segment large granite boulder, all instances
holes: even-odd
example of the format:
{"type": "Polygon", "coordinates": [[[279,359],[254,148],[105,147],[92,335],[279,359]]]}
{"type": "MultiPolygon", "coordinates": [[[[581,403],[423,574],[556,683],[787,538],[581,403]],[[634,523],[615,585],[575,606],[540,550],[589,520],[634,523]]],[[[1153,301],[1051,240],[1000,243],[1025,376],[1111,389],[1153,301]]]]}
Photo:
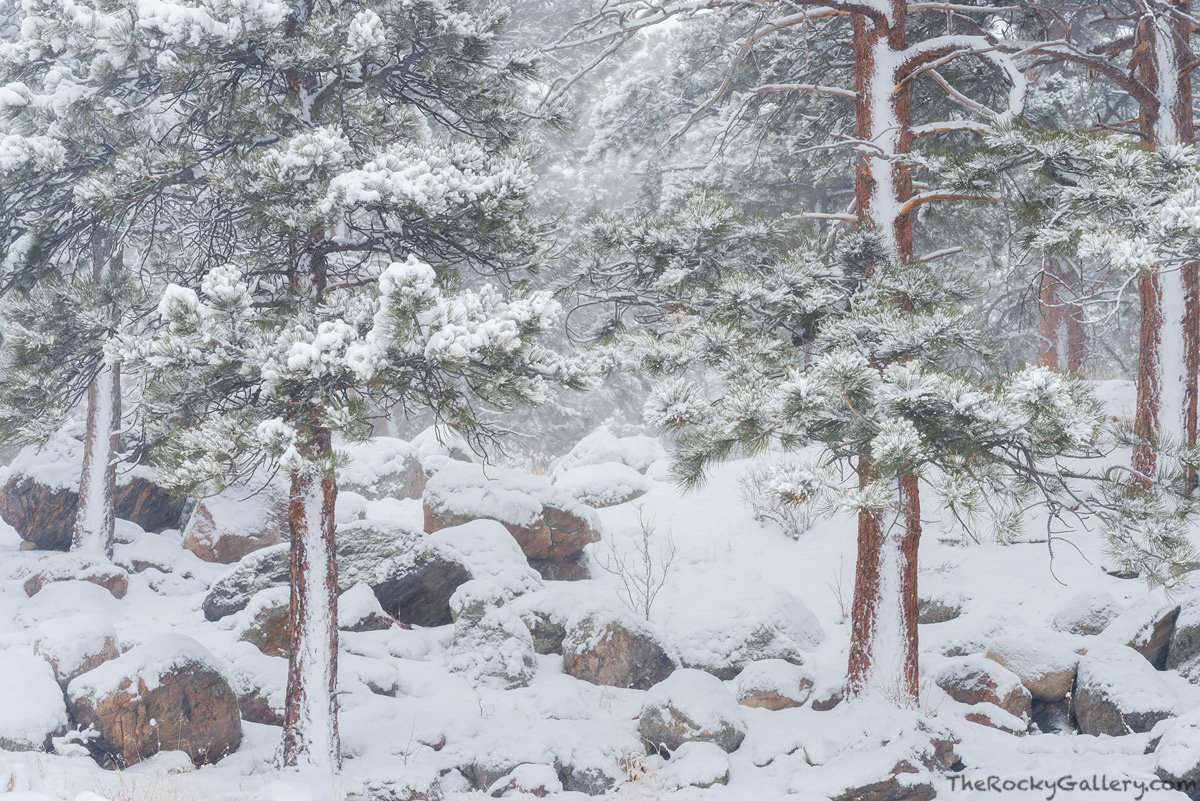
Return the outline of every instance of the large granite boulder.
{"type": "Polygon", "coordinates": [[[68,617],[47,620],[38,625],[35,631],[34,652],[43,658],[50,666],[58,683],[64,690],[74,678],[98,667],[102,664],[119,656],[119,644],[115,630],[111,624],[96,615],[85,613],[68,617]]]}
{"type": "Polygon", "coordinates": [[[699,629],[682,631],[674,639],[683,666],[706,671],[724,680],[733,679],[748,663],[770,659],[780,659],[796,664],[803,664],[806,654],[822,642],[826,634],[815,615],[792,593],[776,588],[763,588],[756,592],[720,598],[720,604],[711,604],[705,611],[705,626],[699,629]]]}
{"type": "Polygon", "coordinates": [[[986,653],[986,658],[999,664],[1018,677],[1031,694],[1033,699],[1049,702],[1064,700],[1071,691],[1079,658],[1066,644],[1051,640],[1034,640],[1016,637],[1003,637],[993,640],[986,653]]]}
{"type": "Polygon", "coordinates": [[[648,693],[639,716],[639,732],[650,748],[674,752],[687,742],[711,742],[726,752],[735,751],[745,737],[747,726],[741,709],[727,688],[719,679],[703,671],[682,669],[652,688],[648,693]]]}
{"type": "Polygon", "coordinates": [[[594,684],[645,690],[666,679],[677,668],[677,660],[669,648],[644,621],[629,614],[611,610],[598,610],[575,614],[569,623],[563,644],[564,670],[571,676],[594,684]]]}
{"type": "Polygon", "coordinates": [[[204,561],[228,564],[236,563],[253,552],[282,542],[287,528],[287,501],[285,493],[272,485],[262,486],[238,485],[218,495],[202,499],[196,503],[184,532],[184,547],[204,561]]]}
{"type": "Polygon", "coordinates": [[[355,492],[372,501],[385,498],[406,499],[420,499],[427,483],[418,448],[400,439],[379,436],[364,442],[344,445],[340,449],[347,457],[347,463],[337,471],[339,488],[355,492]]]}
{"type": "Polygon", "coordinates": [[[241,725],[237,697],[213,655],[192,638],[175,634],[156,637],[95,669],[76,677],[68,687],[68,706],[72,717],[81,727],[94,729],[97,735],[87,745],[101,763],[118,768],[137,763],[161,751],[185,751],[196,765],[212,763],[235,750],[241,741],[241,725]]]}
{"type": "Polygon", "coordinates": [[[1082,734],[1119,736],[1127,734],[1147,732],[1160,722],[1175,714],[1177,701],[1175,693],[1161,674],[1131,649],[1118,647],[1088,654],[1080,659],[1073,702],[1076,719],[1082,734]]]}
{"type": "MultiPolygon", "coordinates": [[[[29,447],[22,450],[9,466],[8,479],[0,489],[0,516],[15,529],[22,538],[40,550],[66,550],[70,548],[78,502],[78,491],[84,447],[75,429],[63,431],[41,448],[29,447]]],[[[186,501],[153,484],[152,472],[145,465],[130,469],[119,469],[114,504],[116,516],[135,523],[145,530],[155,532],[178,526],[186,501]]]]}
{"type": "Polygon", "coordinates": [[[1175,621],[1173,633],[1168,646],[1165,664],[1165,668],[1177,670],[1193,682],[1200,682],[1200,592],[1193,592],[1183,599],[1180,605],[1180,611],[1175,621]]]}
{"type": "Polygon", "coordinates": [[[24,581],[23,588],[27,596],[31,597],[42,591],[48,584],[79,581],[90,583],[105,589],[116,599],[121,599],[126,595],[128,588],[128,572],[103,558],[91,558],[73,553],[66,554],[48,554],[40,558],[34,567],[34,572],[24,581]]]}
{"type": "Polygon", "coordinates": [[[598,520],[592,510],[540,478],[513,470],[450,461],[429,480],[424,495],[425,529],[430,532],[480,519],[496,520],[506,527],[527,558],[556,561],[567,561],[575,558],[585,545],[599,540],[598,520]]]}
{"type": "Polygon", "coordinates": [[[977,722],[1014,731],[1025,731],[1032,719],[1032,695],[1017,675],[995,661],[976,655],[955,660],[936,675],[934,682],[953,700],[969,705],[993,705],[1019,721],[1019,725],[1005,726],[993,723],[992,716],[969,713],[967,718],[977,722]]]}

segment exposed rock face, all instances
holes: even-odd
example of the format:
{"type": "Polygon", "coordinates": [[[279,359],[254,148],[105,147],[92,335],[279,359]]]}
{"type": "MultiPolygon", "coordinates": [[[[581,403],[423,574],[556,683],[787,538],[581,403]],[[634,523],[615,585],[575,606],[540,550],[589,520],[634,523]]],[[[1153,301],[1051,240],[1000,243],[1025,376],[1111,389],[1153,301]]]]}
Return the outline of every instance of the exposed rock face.
{"type": "Polygon", "coordinates": [[[238,639],[254,644],[264,655],[286,657],[290,654],[289,627],[290,587],[283,586],[269,588],[254,595],[243,614],[247,618],[238,629],[238,639]]]}
{"type": "MultiPolygon", "coordinates": [[[[40,550],[66,550],[70,548],[78,502],[79,473],[82,462],[82,443],[64,431],[41,450],[31,447],[22,450],[12,462],[10,477],[0,490],[0,516],[17,530],[23,540],[33,543],[40,550]]],[[[116,516],[135,523],[145,530],[155,532],[178,525],[185,503],[184,499],[174,497],[151,481],[143,467],[131,472],[120,472],[114,502],[116,516]]]]}
{"type": "MultiPolygon", "coordinates": [[[[954,700],[968,705],[991,704],[1023,722],[1022,730],[1027,727],[1032,718],[1032,697],[1017,675],[991,659],[976,657],[967,657],[939,673],[934,682],[954,700]]],[[[993,726],[990,716],[976,721],[993,726]]]]}
{"type": "Polygon", "coordinates": [[[196,765],[214,762],[236,749],[241,740],[241,725],[237,697],[211,654],[195,641],[182,635],[164,635],[137,646],[118,658],[74,679],[68,687],[68,705],[72,716],[83,728],[92,727],[99,733],[88,745],[100,762],[116,767],[129,766],[163,750],[185,751],[196,765]]]}
{"type": "Polygon", "coordinates": [[[639,732],[650,747],[673,752],[685,743],[698,741],[714,743],[726,752],[732,752],[741,744],[746,732],[746,724],[739,706],[723,683],[710,674],[697,670],[681,669],[654,687],[648,694],[639,717],[639,732]]]}
{"type": "Polygon", "coordinates": [[[31,597],[37,594],[48,584],[64,581],[83,581],[97,585],[107,590],[117,599],[123,598],[128,590],[128,573],[110,562],[99,560],[93,560],[69,555],[61,558],[49,559],[25,581],[23,587],[26,594],[31,597]]]}
{"type": "Polygon", "coordinates": [[[70,549],[78,499],[77,491],[69,488],[57,488],[44,484],[29,476],[15,475],[0,490],[0,516],[17,531],[23,540],[34,543],[38,550],[66,550],[70,549]]]}
{"type": "Polygon", "coordinates": [[[1168,648],[1165,664],[1166,669],[1177,669],[1194,682],[1200,680],[1200,593],[1193,593],[1181,602],[1180,611],[1175,622],[1174,629],[1168,648]]]}
{"type": "Polygon", "coordinates": [[[535,569],[543,579],[557,581],[580,581],[589,579],[591,576],[588,558],[586,552],[581,552],[566,560],[540,559],[528,559],[529,565],[535,569]]]}
{"type": "Polygon", "coordinates": [[[118,486],[114,501],[115,517],[138,524],[145,531],[157,533],[167,529],[176,528],[180,525],[187,499],[174,496],[145,477],[135,475],[126,484],[118,486]]]}
{"type": "Polygon", "coordinates": [[[958,599],[947,596],[927,596],[923,595],[918,598],[918,624],[933,624],[946,622],[959,618],[962,612],[961,604],[958,599]]]}
{"type": "MultiPolygon", "coordinates": [[[[336,534],[339,565],[339,588],[343,593],[360,582],[370,586],[383,610],[408,625],[439,626],[451,623],[449,600],[457,587],[471,578],[471,573],[461,562],[443,553],[425,547],[423,534],[376,520],[363,520],[339,526],[336,534]]],[[[270,587],[286,585],[289,579],[289,556],[287,543],[255,551],[240,561],[234,569],[214,583],[203,603],[206,619],[214,621],[245,608],[254,594],[270,587]]]]}
{"type": "Polygon", "coordinates": [[[449,601],[456,589],[473,576],[463,563],[442,552],[427,547],[427,537],[421,532],[376,520],[364,520],[337,527],[337,549],[339,564],[339,588],[343,593],[357,583],[365,583],[370,586],[384,611],[407,625],[440,626],[451,622],[449,601]]]}
{"type": "Polygon", "coordinates": [[[988,649],[986,658],[996,662],[1018,676],[1034,699],[1051,702],[1062,700],[1071,691],[1079,656],[1064,645],[1048,642],[1036,642],[1014,637],[1005,637],[994,640],[988,649]]]}
{"type": "Polygon", "coordinates": [[[286,501],[281,492],[272,487],[259,488],[238,486],[216,496],[198,500],[184,531],[184,547],[204,561],[231,564],[260,549],[279,544],[284,538],[286,523],[286,501]]]}
{"type": "Polygon", "coordinates": [[[744,706],[776,710],[801,706],[809,699],[814,682],[805,669],[784,660],[765,660],[748,664],[735,679],[735,692],[738,703],[744,706]]]}
{"type": "Polygon", "coordinates": [[[203,602],[202,607],[207,620],[214,621],[243,610],[257,592],[272,587],[286,584],[289,579],[290,566],[288,544],[280,544],[251,554],[238,563],[236,567],[213,584],[203,602]]]}
{"type": "Polygon", "coordinates": [[[1155,724],[1174,715],[1175,697],[1159,673],[1127,649],[1095,655],[1089,654],[1080,660],[1073,704],[1080,731],[1085,734],[1118,736],[1149,731],[1155,724]]]}
{"type": "Polygon", "coordinates": [[[430,532],[480,519],[496,520],[505,526],[528,558],[557,561],[571,560],[588,544],[599,540],[598,521],[593,512],[569,495],[538,478],[515,471],[457,462],[449,462],[428,482],[424,496],[425,529],[430,532]]]}
{"type": "Polygon", "coordinates": [[[1181,607],[1176,606],[1163,610],[1151,620],[1147,624],[1128,645],[1141,654],[1158,670],[1165,669],[1169,654],[1169,647],[1181,607]]]}
{"type": "Polygon", "coordinates": [[[570,675],[594,684],[646,690],[664,680],[675,670],[676,661],[664,645],[642,621],[629,615],[614,613],[592,612],[573,619],[567,627],[567,634],[563,643],[564,669],[570,675]]]}
{"type": "Polygon", "coordinates": [[[1145,598],[1111,620],[1103,632],[1103,640],[1130,647],[1139,653],[1158,670],[1164,670],[1167,661],[1169,648],[1176,622],[1181,610],[1179,604],[1156,593],[1145,598]]]}
{"type": "Polygon", "coordinates": [[[72,617],[47,620],[37,627],[34,651],[49,663],[59,684],[64,690],[75,677],[96,668],[119,655],[119,645],[115,631],[112,626],[96,616],[84,614],[72,617]]]}
{"type": "Polygon", "coordinates": [[[53,736],[65,734],[69,723],[62,692],[48,663],[39,657],[14,650],[0,651],[0,675],[6,678],[0,682],[0,750],[9,751],[49,750],[53,736]]]}
{"type": "Polygon", "coordinates": [[[1035,700],[1032,705],[1032,719],[1039,732],[1051,734],[1068,734],[1072,729],[1073,714],[1070,699],[1064,699],[1056,702],[1048,702],[1035,700]]]}

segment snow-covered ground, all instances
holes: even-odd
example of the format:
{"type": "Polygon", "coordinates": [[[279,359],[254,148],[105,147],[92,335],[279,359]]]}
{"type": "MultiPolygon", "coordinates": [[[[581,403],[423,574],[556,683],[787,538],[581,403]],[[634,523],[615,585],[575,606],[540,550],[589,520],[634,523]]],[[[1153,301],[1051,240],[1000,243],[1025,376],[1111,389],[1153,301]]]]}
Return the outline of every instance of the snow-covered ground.
{"type": "MultiPolygon", "coordinates": [[[[56,752],[0,752],[0,791],[13,801],[112,801],[196,799],[484,798],[464,777],[464,766],[518,766],[522,783],[556,788],[561,765],[617,772],[616,799],[826,800],[888,773],[921,726],[951,732],[962,771],[935,779],[938,797],[958,799],[1183,799],[1176,791],[1099,790],[1086,786],[1005,790],[1004,780],[1152,781],[1164,751],[1147,753],[1161,735],[1171,741],[1176,760],[1200,759],[1200,731],[1185,724],[1200,711],[1200,690],[1168,671],[1161,674],[1178,716],[1145,733],[1113,737],[1072,733],[1015,735],[966,720],[973,708],[950,699],[933,681],[958,655],[981,653],[998,638],[1102,652],[1117,645],[1164,596],[1139,581],[1110,576],[1099,534],[1075,527],[1050,552],[1043,520],[1031,518],[1025,543],[966,542],[961,532],[931,519],[919,553],[922,595],[962,608],[956,620],[920,625],[923,690],[919,709],[902,711],[881,703],[840,703],[828,711],[739,707],[746,737],[732,753],[690,746],[668,761],[644,754],[637,719],[649,692],[595,685],[564,673],[562,655],[538,655],[529,686],[509,690],[451,670],[453,626],[343,633],[339,675],[343,770],[332,786],[275,768],[281,728],[245,722],[240,748],[216,764],[197,769],[179,752],[165,752],[121,772],[101,769],[80,747],[60,738],[56,752]],[[1099,636],[1065,635],[1054,628],[1055,617],[1070,617],[1105,592],[1115,601],[1116,620],[1099,636]],[[729,783],[695,788],[723,769],[727,758],[729,783]],[[992,776],[999,777],[999,789],[967,788],[992,776]]],[[[843,681],[849,640],[848,612],[854,577],[855,527],[850,519],[818,520],[797,540],[754,518],[738,483],[755,465],[743,460],[721,466],[701,491],[684,494],[667,480],[667,464],[642,440],[645,476],[627,467],[561,463],[561,487],[580,497],[608,478],[626,491],[645,490],[636,500],[596,510],[603,538],[589,547],[591,580],[543,583],[521,602],[540,598],[565,615],[584,609],[622,610],[622,579],[601,566],[633,553],[646,530],[657,570],[669,559],[665,584],[652,604],[649,625],[678,657],[728,653],[727,641],[784,609],[801,639],[815,630],[802,610],[810,610],[824,634],[819,643],[803,643],[813,699],[828,698],[843,681]]],[[[143,534],[122,523],[118,559],[140,553],[159,566],[130,574],[128,593],[120,601],[92,584],[61,581],[28,598],[22,584],[31,571],[60,556],[21,550],[16,532],[0,525],[0,643],[8,654],[29,654],[50,620],[81,619],[80,632],[114,630],[123,651],[167,633],[187,635],[203,645],[231,677],[249,678],[278,693],[286,681],[286,662],[236,638],[246,612],[209,623],[200,608],[210,584],[230,568],[201,561],[183,548],[181,533],[143,534]]],[[[37,706],[46,682],[38,660],[12,659],[0,693],[0,722],[55,714],[37,706]]],[[[346,494],[356,514],[420,529],[423,517],[421,500],[369,500],[346,494]]],[[[1115,407],[1131,402],[1131,387],[1114,383],[1101,387],[1115,407]]],[[[560,791],[552,798],[587,798],[583,793],[560,791]]],[[[736,678],[723,683],[733,699],[736,678]]]]}

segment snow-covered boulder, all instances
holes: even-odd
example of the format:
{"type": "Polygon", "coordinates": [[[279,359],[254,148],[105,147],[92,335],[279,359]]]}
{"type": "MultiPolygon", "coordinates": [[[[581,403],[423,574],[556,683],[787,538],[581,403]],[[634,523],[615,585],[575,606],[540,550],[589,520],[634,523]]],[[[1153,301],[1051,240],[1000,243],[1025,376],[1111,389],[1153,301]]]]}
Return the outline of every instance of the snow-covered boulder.
{"type": "Polygon", "coordinates": [[[688,787],[707,788],[718,784],[723,785],[728,784],[729,772],[729,758],[725,751],[716,743],[701,741],[690,741],[682,744],[671,755],[670,759],[662,769],[660,778],[665,789],[672,790],[688,787]]]}
{"type": "Polygon", "coordinates": [[[83,581],[104,588],[116,599],[123,599],[128,589],[128,575],[125,570],[102,558],[88,558],[73,553],[62,555],[48,555],[40,559],[35,567],[35,572],[26,579],[23,586],[26,595],[32,597],[51,583],[83,581]]]}
{"type": "Polygon", "coordinates": [[[553,466],[555,476],[580,467],[613,463],[624,464],[643,474],[656,461],[665,458],[666,452],[660,441],[650,436],[641,435],[618,437],[606,428],[601,428],[581,440],[553,466]]]}
{"type": "Polygon", "coordinates": [[[426,477],[417,447],[400,439],[379,436],[363,442],[347,444],[338,449],[347,456],[347,463],[338,470],[339,489],[353,491],[372,501],[385,498],[406,499],[418,499],[422,497],[426,483],[426,477]]]}
{"type": "Polygon", "coordinates": [[[131,765],[161,751],[185,751],[196,765],[214,762],[236,749],[242,739],[237,697],[215,657],[194,639],[176,633],[153,638],[120,656],[74,679],[68,687],[68,705],[72,718],[83,728],[93,728],[98,734],[87,745],[98,759],[118,767],[131,765]]]}
{"type": "Polygon", "coordinates": [[[700,741],[714,743],[726,752],[735,751],[744,739],[747,727],[741,709],[726,686],[719,679],[703,671],[682,669],[652,688],[648,693],[639,716],[639,732],[650,747],[673,752],[686,742],[700,741]]]}
{"type": "Polygon", "coordinates": [[[285,494],[272,484],[264,487],[238,485],[218,495],[202,499],[197,502],[184,530],[184,547],[204,561],[231,564],[239,561],[251,553],[282,542],[287,524],[287,502],[285,494]]]}
{"type": "Polygon", "coordinates": [[[1167,598],[1161,593],[1153,593],[1112,619],[1102,634],[1105,640],[1130,647],[1139,653],[1157,669],[1165,669],[1170,642],[1180,610],[1179,604],[1167,598]]]}
{"type": "Polygon", "coordinates": [[[526,763],[518,766],[510,773],[494,782],[487,790],[487,795],[496,798],[515,796],[521,798],[544,798],[562,792],[563,787],[557,771],[552,765],[526,763]]]}
{"type": "Polygon", "coordinates": [[[969,705],[993,705],[1016,721],[997,721],[984,710],[981,716],[978,710],[968,714],[968,719],[995,727],[1013,731],[1025,731],[1032,718],[1032,695],[1017,675],[993,660],[976,655],[953,660],[951,664],[936,674],[934,681],[953,700],[969,705]]]}
{"type": "Polygon", "coordinates": [[[1188,797],[1193,799],[1200,794],[1200,720],[1193,711],[1187,720],[1181,720],[1166,728],[1162,735],[1154,745],[1155,772],[1159,779],[1179,785],[1181,789],[1191,787],[1188,797]]]}
{"type": "Polygon", "coordinates": [[[963,599],[959,596],[952,593],[928,593],[924,592],[918,596],[918,624],[933,624],[945,622],[956,619],[962,614],[962,607],[963,599]]]}
{"type": "Polygon", "coordinates": [[[572,496],[537,477],[513,470],[450,461],[429,480],[424,496],[425,529],[431,532],[483,518],[499,521],[510,532],[527,558],[563,561],[574,557],[588,544],[599,540],[598,520],[593,511],[575,500],[572,496]]]}
{"type": "Polygon", "coordinates": [[[281,544],[249,554],[212,585],[201,606],[207,620],[215,621],[240,611],[246,607],[255,594],[270,587],[286,584],[289,578],[290,566],[289,545],[281,544]]]}
{"type": "Polygon", "coordinates": [[[1149,731],[1159,722],[1173,716],[1177,701],[1175,692],[1159,672],[1130,648],[1112,647],[1090,652],[1080,659],[1073,701],[1075,714],[1081,733],[1095,735],[1106,734],[1115,736],[1149,731]]]}
{"type": "Polygon", "coordinates": [[[1062,700],[1071,691],[1079,658],[1067,645],[1051,640],[1035,640],[1017,637],[1004,637],[993,640],[985,656],[1015,674],[1029,691],[1034,699],[1051,702],[1062,700]]]}
{"type": "Polygon", "coordinates": [[[575,611],[591,599],[586,590],[576,590],[580,585],[564,583],[550,583],[540,590],[526,594],[513,601],[513,606],[529,629],[533,638],[536,652],[540,654],[562,654],[568,626],[575,611]]]}
{"type": "Polygon", "coordinates": [[[1121,606],[1115,597],[1104,591],[1086,591],[1077,595],[1058,611],[1053,619],[1053,627],[1059,631],[1079,635],[1099,635],[1121,611],[1121,606]]]}
{"type": "Polygon", "coordinates": [[[49,664],[44,659],[13,649],[0,651],[0,711],[0,751],[25,751],[49,749],[52,737],[64,734],[69,724],[62,691],[49,664]]]}
{"type": "Polygon", "coordinates": [[[749,663],[734,680],[735,695],[738,703],[744,706],[772,710],[799,707],[806,703],[811,694],[814,682],[805,668],[780,659],[771,659],[749,663]]]}
{"type": "Polygon", "coordinates": [[[356,632],[379,631],[391,628],[394,622],[391,617],[387,615],[370,586],[364,583],[358,583],[338,597],[338,629],[344,631],[356,632]]]}
{"type": "Polygon", "coordinates": [[[454,619],[454,636],[448,655],[448,666],[452,672],[463,674],[474,682],[498,684],[508,689],[527,686],[536,669],[535,652],[531,635],[517,612],[505,604],[512,598],[510,590],[495,580],[475,579],[460,586],[450,601],[454,619]]]}
{"type": "Polygon", "coordinates": [[[235,632],[238,639],[253,644],[263,653],[270,656],[286,656],[290,653],[289,630],[290,588],[286,586],[278,586],[265,589],[255,594],[246,608],[239,613],[241,619],[236,626],[235,632]]]}
{"type": "Polygon", "coordinates": [[[815,615],[793,594],[778,588],[765,588],[757,592],[742,593],[726,598],[720,607],[712,608],[705,616],[706,625],[700,629],[682,632],[675,640],[682,664],[686,667],[700,669],[726,680],[733,678],[747,663],[769,659],[781,659],[797,664],[804,663],[804,655],[823,641],[825,634],[815,615]]]}
{"type": "Polygon", "coordinates": [[[415,625],[443,625],[450,622],[448,602],[455,589],[470,577],[464,566],[447,558],[429,558],[424,552],[425,533],[398,523],[370,518],[338,526],[336,537],[340,591],[345,592],[356,584],[365,583],[371,587],[384,611],[405,623],[415,625]]]}
{"type": "Polygon", "coordinates": [[[95,668],[119,655],[119,644],[115,630],[111,624],[96,615],[87,613],[73,616],[45,621],[38,625],[35,635],[34,651],[49,663],[60,686],[64,689],[75,677],[95,668]]]}
{"type": "Polygon", "coordinates": [[[608,463],[582,466],[558,473],[553,485],[569,494],[581,503],[593,508],[605,508],[626,503],[641,497],[652,487],[652,481],[628,465],[608,463]]]}
{"type": "Polygon", "coordinates": [[[1200,592],[1195,592],[1184,598],[1180,605],[1180,611],[1175,622],[1172,636],[1168,648],[1165,665],[1166,669],[1175,669],[1194,682],[1200,682],[1200,592]]]}
{"type": "MultiPolygon", "coordinates": [[[[7,480],[0,489],[0,516],[16,530],[24,540],[35,544],[39,550],[66,550],[70,547],[77,507],[83,448],[76,429],[63,431],[41,448],[31,446],[22,450],[8,467],[7,480]]],[[[118,471],[114,507],[117,518],[133,521],[147,531],[158,531],[177,526],[184,507],[184,499],[174,497],[153,483],[150,469],[143,466],[118,471]]]]}
{"type": "Polygon", "coordinates": [[[577,611],[567,624],[567,633],[563,642],[564,670],[571,676],[594,684],[636,689],[647,689],[666,679],[677,668],[677,659],[646,622],[624,611],[610,610],[577,611]]]}

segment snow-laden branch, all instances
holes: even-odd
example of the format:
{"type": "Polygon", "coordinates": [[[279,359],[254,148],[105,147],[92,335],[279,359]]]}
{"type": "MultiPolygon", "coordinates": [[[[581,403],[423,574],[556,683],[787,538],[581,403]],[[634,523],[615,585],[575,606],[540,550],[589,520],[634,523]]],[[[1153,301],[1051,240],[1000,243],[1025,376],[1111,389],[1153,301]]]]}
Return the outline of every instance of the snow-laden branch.
{"type": "Polygon", "coordinates": [[[752,94],[779,92],[811,92],[839,96],[854,99],[858,96],[856,91],[841,88],[816,84],[794,84],[766,84],[751,90],[752,94]]]}

